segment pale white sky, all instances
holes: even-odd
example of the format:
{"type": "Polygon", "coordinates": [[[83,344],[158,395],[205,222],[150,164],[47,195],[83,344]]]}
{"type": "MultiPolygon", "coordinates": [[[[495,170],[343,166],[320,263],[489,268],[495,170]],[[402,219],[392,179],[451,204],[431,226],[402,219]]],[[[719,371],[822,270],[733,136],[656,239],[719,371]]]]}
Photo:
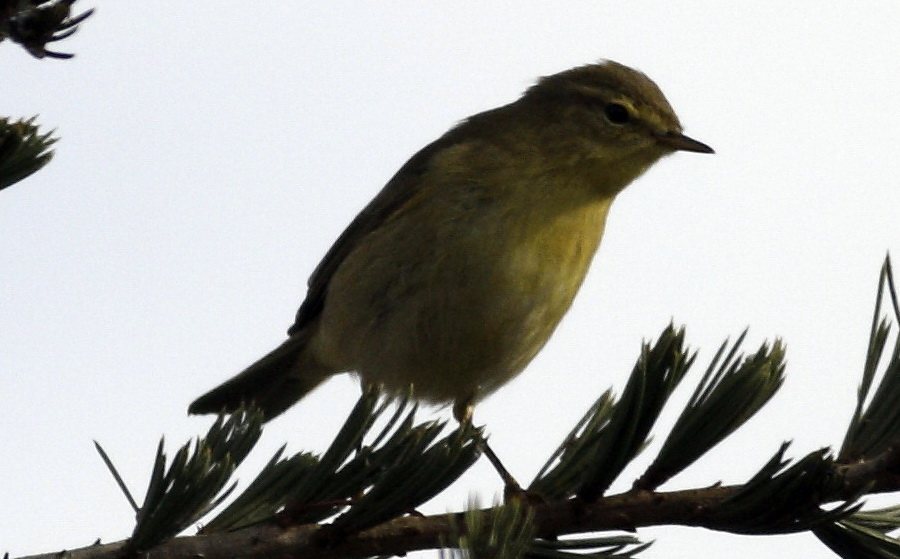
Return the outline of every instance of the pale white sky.
{"type": "MultiPolygon", "coordinates": [[[[670,489],[746,480],[789,438],[794,458],[841,440],[861,370],[879,267],[886,251],[900,251],[900,74],[897,63],[900,3],[884,2],[838,9],[815,2],[696,3],[646,2],[417,3],[281,2],[247,9],[247,2],[153,3],[126,1],[100,4],[80,1],[98,13],[58,49],[78,53],[73,61],[36,61],[11,44],[0,45],[0,113],[9,116],[40,114],[40,123],[61,135],[54,161],[37,175],[0,193],[0,372],[5,415],[0,427],[0,550],[15,556],[122,539],[130,533],[134,516],[93,449],[92,438],[104,445],[135,492],[142,495],[160,434],[172,448],[207,429],[210,419],[186,417],[187,403],[279,343],[304,295],[306,278],[336,236],[409,155],[467,115],[511,101],[538,76],[606,57],[646,71],[666,93],[690,135],[715,147],[717,155],[675,154],[634,184],[614,204],[603,245],[575,306],[548,346],[525,373],[478,408],[476,419],[488,425],[492,443],[514,473],[527,482],[590,403],[610,385],[620,390],[644,339],[655,337],[670,319],[687,326],[689,343],[702,350],[698,368],[675,398],[682,403],[721,340],[751,326],[748,351],[765,339],[781,335],[788,346],[788,381],[776,400],[744,429],[665,487],[670,489]]],[[[322,450],[359,394],[354,380],[339,377],[268,427],[241,477],[246,480],[286,440],[290,450],[322,450]]],[[[830,552],[810,536],[744,537],[686,528],[642,530],[640,536],[658,541],[646,557],[831,557],[830,552]]],[[[487,464],[480,464],[425,512],[459,509],[473,492],[488,502],[502,488],[487,464]]],[[[641,469],[635,466],[615,487],[623,490],[641,469]]],[[[677,404],[662,419],[671,424],[677,404]]]]}

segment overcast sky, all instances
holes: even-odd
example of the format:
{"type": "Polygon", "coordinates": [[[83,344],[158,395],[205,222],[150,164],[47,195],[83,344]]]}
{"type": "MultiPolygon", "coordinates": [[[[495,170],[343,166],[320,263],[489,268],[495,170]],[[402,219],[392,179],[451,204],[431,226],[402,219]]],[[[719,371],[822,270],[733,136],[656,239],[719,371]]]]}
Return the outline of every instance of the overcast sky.
{"type": "MultiPolygon", "coordinates": [[[[13,44],[0,44],[0,115],[18,117],[40,114],[39,124],[62,137],[50,166],[0,194],[0,365],[4,410],[0,431],[0,550],[16,556],[123,539],[131,532],[133,514],[93,449],[92,438],[103,444],[136,494],[143,495],[157,440],[164,434],[171,449],[206,430],[211,419],[186,417],[187,404],[279,343],[305,293],[305,280],[337,235],[409,155],[467,115],[512,101],[537,77],[606,57],[640,69],[660,84],[690,135],[715,147],[717,155],[674,154],[625,191],[613,206],[602,247],[572,311],[528,371],[477,408],[476,420],[487,424],[493,446],[516,475],[527,482],[585,409],[610,385],[621,391],[643,339],[654,339],[670,320],[687,325],[687,341],[701,352],[697,367],[662,420],[670,423],[720,342],[750,326],[747,350],[777,336],[788,344],[788,381],[774,401],[746,427],[664,488],[671,489],[745,481],[788,439],[792,458],[840,441],[852,409],[867,340],[878,270],[887,251],[900,252],[900,37],[900,4],[888,1],[835,9],[819,2],[550,2],[356,3],[266,2],[249,9],[247,2],[80,2],[80,8],[98,7],[76,36],[56,46],[78,54],[72,61],[34,60],[13,44]]],[[[291,451],[323,449],[360,393],[354,379],[336,378],[271,425],[241,475],[246,481],[285,440],[291,451]]],[[[687,528],[641,529],[640,537],[658,540],[646,557],[833,557],[813,536],[745,537],[687,528]]],[[[481,463],[424,512],[459,510],[473,493],[489,503],[502,489],[489,465],[481,463]]],[[[627,489],[649,455],[613,488],[627,489]]]]}

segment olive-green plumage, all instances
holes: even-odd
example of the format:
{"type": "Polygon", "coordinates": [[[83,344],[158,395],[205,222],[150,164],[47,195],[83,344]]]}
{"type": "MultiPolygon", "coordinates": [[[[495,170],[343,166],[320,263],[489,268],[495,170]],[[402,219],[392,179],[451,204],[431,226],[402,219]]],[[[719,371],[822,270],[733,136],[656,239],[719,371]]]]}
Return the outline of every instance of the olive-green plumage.
{"type": "Polygon", "coordinates": [[[245,401],[256,401],[269,419],[281,413],[331,375],[348,371],[399,394],[411,388],[416,398],[434,403],[453,403],[458,419],[469,415],[471,406],[520,373],[547,341],[577,294],[601,238],[608,210],[616,195],[660,158],[677,150],[711,153],[712,149],[683,135],[677,117],[657,86],[645,75],[613,62],[600,62],[542,78],[516,102],[470,117],[412,157],[343,233],[314,272],[288,340],[246,370],[192,403],[190,413],[212,413],[232,410],[245,401]]]}

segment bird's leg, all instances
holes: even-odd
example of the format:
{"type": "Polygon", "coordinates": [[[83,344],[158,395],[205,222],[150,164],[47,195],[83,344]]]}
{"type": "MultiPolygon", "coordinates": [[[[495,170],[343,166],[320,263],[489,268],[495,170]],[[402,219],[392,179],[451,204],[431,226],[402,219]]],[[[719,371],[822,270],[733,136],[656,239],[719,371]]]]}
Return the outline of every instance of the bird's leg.
{"type": "MultiPolygon", "coordinates": [[[[497,472],[505,484],[504,495],[507,499],[512,496],[524,494],[524,492],[519,484],[502,463],[499,458],[489,445],[486,438],[482,435],[480,438],[480,444],[484,454],[497,472]]],[[[458,402],[454,403],[453,414],[459,423],[465,425],[471,425],[473,418],[473,405],[467,401],[458,402]]]]}

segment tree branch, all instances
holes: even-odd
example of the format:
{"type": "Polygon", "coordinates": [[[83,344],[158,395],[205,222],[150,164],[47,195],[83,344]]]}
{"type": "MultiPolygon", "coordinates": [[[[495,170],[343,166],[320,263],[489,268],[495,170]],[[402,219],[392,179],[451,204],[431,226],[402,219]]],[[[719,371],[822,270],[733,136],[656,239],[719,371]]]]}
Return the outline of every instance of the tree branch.
{"type": "Polygon", "coordinates": [[[865,488],[867,493],[883,493],[900,491],[900,443],[893,443],[884,452],[872,458],[860,460],[850,464],[841,464],[836,467],[836,474],[844,480],[845,490],[839,495],[844,498],[850,498],[855,493],[865,488]],[[869,483],[872,487],[866,487],[869,483]]]}
{"type": "MultiPolygon", "coordinates": [[[[331,532],[330,526],[308,525],[282,527],[276,524],[261,525],[232,532],[174,538],[142,554],[147,559],[229,559],[235,557],[254,559],[302,557],[306,559],[347,559],[386,555],[402,555],[407,552],[444,547],[454,527],[458,531],[464,527],[462,513],[446,515],[401,517],[345,538],[331,532]]],[[[576,499],[534,506],[535,531],[539,537],[548,538],[586,532],[618,530],[633,531],[639,527],[674,525],[701,527],[717,530],[733,531],[730,513],[723,517],[728,501],[745,488],[736,485],[658,493],[638,490],[604,498],[591,503],[576,499]]],[[[71,551],[31,556],[24,559],[119,559],[127,543],[121,541],[109,544],[95,545],[71,551]]],[[[873,470],[875,460],[864,465],[837,466],[834,471],[846,476],[843,488],[846,492],[882,474],[873,470]]],[[[822,502],[832,502],[841,499],[836,495],[821,495],[822,502]]],[[[491,509],[477,511],[489,521],[491,509]]]]}

